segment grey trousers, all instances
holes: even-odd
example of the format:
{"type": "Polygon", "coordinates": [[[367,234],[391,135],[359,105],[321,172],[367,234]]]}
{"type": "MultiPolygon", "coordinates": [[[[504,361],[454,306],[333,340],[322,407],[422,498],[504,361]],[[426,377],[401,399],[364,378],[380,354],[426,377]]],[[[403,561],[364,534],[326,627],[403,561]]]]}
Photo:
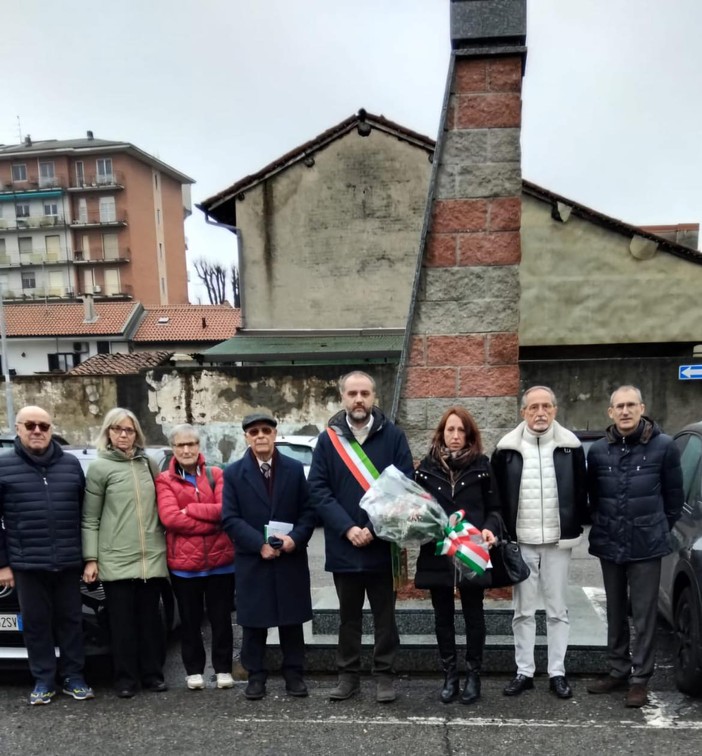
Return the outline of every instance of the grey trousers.
{"type": "Polygon", "coordinates": [[[654,671],[655,655],[655,639],[657,616],[657,600],[661,566],[661,558],[620,564],[600,559],[607,602],[608,640],[608,655],[611,675],[618,678],[629,678],[631,683],[647,684],[654,671]],[[630,651],[630,634],[628,616],[628,595],[631,599],[632,617],[635,634],[633,646],[630,651]]]}

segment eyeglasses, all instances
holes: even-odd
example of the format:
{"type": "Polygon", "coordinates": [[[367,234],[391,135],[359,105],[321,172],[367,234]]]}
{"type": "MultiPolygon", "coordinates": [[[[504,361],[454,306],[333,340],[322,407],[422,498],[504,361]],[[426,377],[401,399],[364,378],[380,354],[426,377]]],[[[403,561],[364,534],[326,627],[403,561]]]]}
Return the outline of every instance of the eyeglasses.
{"type": "Polygon", "coordinates": [[[48,432],[51,428],[51,424],[44,422],[26,421],[21,423],[27,431],[32,432],[38,428],[42,433],[48,432]]]}
{"type": "Polygon", "coordinates": [[[260,433],[267,436],[272,434],[274,429],[270,426],[264,426],[260,427],[256,427],[246,430],[247,435],[255,437],[260,433]]]}
{"type": "Polygon", "coordinates": [[[192,441],[189,442],[176,443],[172,445],[174,449],[181,450],[191,447],[195,447],[199,446],[199,441],[192,441]]]}
{"type": "Polygon", "coordinates": [[[625,411],[631,411],[642,404],[639,402],[629,402],[617,404],[612,406],[612,409],[617,413],[621,413],[625,411]]]}
{"type": "Polygon", "coordinates": [[[551,403],[543,403],[541,404],[532,404],[526,407],[526,411],[530,413],[536,412],[540,410],[548,412],[554,409],[554,405],[551,403]]]}
{"type": "Polygon", "coordinates": [[[111,431],[119,436],[125,434],[123,435],[131,436],[135,435],[136,431],[134,428],[125,427],[119,426],[110,426],[110,431],[111,431]]]}

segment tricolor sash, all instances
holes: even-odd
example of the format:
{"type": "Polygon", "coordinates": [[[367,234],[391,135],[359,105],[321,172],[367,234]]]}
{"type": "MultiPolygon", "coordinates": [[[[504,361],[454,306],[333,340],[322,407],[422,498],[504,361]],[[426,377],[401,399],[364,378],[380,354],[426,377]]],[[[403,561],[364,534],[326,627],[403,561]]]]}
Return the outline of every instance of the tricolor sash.
{"type": "Polygon", "coordinates": [[[462,563],[465,567],[478,575],[482,575],[491,565],[488,550],[476,542],[479,537],[482,542],[481,531],[464,519],[465,513],[462,509],[451,516],[456,521],[454,525],[449,524],[445,529],[445,538],[436,544],[436,555],[446,555],[462,563]]]}
{"type": "Polygon", "coordinates": [[[333,428],[329,427],[327,431],[332,444],[346,466],[364,491],[367,491],[380,474],[355,438],[350,439],[336,432],[333,428]]]}
{"type": "MultiPolygon", "coordinates": [[[[327,427],[327,433],[335,450],[364,492],[368,490],[372,484],[380,475],[378,470],[355,438],[349,438],[335,431],[332,427],[327,427]]],[[[407,581],[407,569],[406,558],[403,554],[403,550],[396,543],[391,543],[391,559],[394,587],[396,591],[407,581]]]]}

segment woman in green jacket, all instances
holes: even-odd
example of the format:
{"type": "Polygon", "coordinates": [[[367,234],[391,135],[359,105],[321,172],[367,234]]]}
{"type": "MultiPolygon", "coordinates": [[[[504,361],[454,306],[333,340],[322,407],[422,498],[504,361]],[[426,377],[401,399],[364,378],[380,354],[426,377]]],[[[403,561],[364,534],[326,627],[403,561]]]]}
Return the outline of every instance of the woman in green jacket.
{"type": "Polygon", "coordinates": [[[144,450],[144,435],[135,414],[125,408],[113,408],[105,416],[97,444],[99,456],[88,468],[82,520],[83,555],[85,560],[84,581],[89,584],[99,578],[104,586],[109,621],[117,696],[127,698],[134,696],[140,685],[149,691],[160,692],[167,690],[163,675],[165,656],[165,637],[160,617],[159,602],[167,574],[165,534],[158,518],[154,478],[157,472],[144,450]]]}

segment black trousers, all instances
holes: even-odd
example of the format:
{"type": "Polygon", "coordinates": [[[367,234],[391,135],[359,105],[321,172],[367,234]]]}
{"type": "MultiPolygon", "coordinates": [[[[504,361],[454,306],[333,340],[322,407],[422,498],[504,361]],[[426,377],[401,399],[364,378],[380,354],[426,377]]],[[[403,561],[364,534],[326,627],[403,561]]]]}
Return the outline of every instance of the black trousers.
{"type": "Polygon", "coordinates": [[[57,670],[60,678],[78,676],[82,677],[84,665],[84,647],[82,617],[82,602],[80,592],[80,569],[76,568],[56,572],[13,570],[24,628],[23,635],[28,654],[30,671],[36,681],[54,690],[57,670]],[[56,644],[61,652],[57,661],[55,651],[56,644]]]}
{"type": "Polygon", "coordinates": [[[202,674],[205,668],[206,657],[201,628],[205,610],[211,627],[212,635],[211,659],[215,673],[232,672],[233,642],[232,620],[234,584],[234,573],[187,578],[171,575],[172,586],[177,600],[181,622],[181,652],[183,662],[187,675],[202,674]]]}
{"type": "MultiPolygon", "coordinates": [[[[245,625],[242,629],[242,638],[241,661],[242,665],[249,675],[249,680],[257,679],[266,682],[268,671],[265,666],[265,652],[268,628],[246,627],[245,625]]],[[[283,677],[288,681],[301,678],[303,674],[305,655],[303,628],[302,624],[282,626],[278,628],[283,659],[282,668],[283,677]]]]}
{"type": "Polygon", "coordinates": [[[154,578],[146,580],[135,579],[104,582],[110,630],[114,672],[115,689],[136,689],[140,683],[146,686],[163,680],[163,667],[165,660],[166,643],[165,634],[159,611],[159,599],[166,582],[165,578],[154,578]]]}
{"type": "Polygon", "coordinates": [[[395,596],[392,573],[388,572],[333,573],[334,581],[339,602],[340,612],[339,638],[337,652],[337,666],[340,675],[358,676],[360,671],[362,636],[362,611],[365,598],[367,594],[373,618],[375,637],[372,672],[376,675],[391,675],[399,644],[399,637],[395,617],[395,596]]]}
{"type": "Polygon", "coordinates": [[[655,661],[655,638],[657,618],[657,601],[660,578],[661,562],[659,558],[618,564],[602,559],[600,560],[607,603],[608,653],[611,675],[621,678],[629,678],[632,683],[646,684],[653,673],[655,661]],[[628,614],[628,594],[631,600],[632,616],[635,633],[633,648],[630,652],[630,634],[628,614]]]}
{"type": "MultiPolygon", "coordinates": [[[[459,591],[466,630],[466,664],[468,670],[481,671],[486,634],[485,617],[483,607],[483,589],[459,586],[459,591]]],[[[455,626],[454,620],[455,614],[454,587],[437,587],[429,590],[435,615],[435,630],[440,654],[443,660],[452,657],[454,665],[456,657],[455,626]]]]}

